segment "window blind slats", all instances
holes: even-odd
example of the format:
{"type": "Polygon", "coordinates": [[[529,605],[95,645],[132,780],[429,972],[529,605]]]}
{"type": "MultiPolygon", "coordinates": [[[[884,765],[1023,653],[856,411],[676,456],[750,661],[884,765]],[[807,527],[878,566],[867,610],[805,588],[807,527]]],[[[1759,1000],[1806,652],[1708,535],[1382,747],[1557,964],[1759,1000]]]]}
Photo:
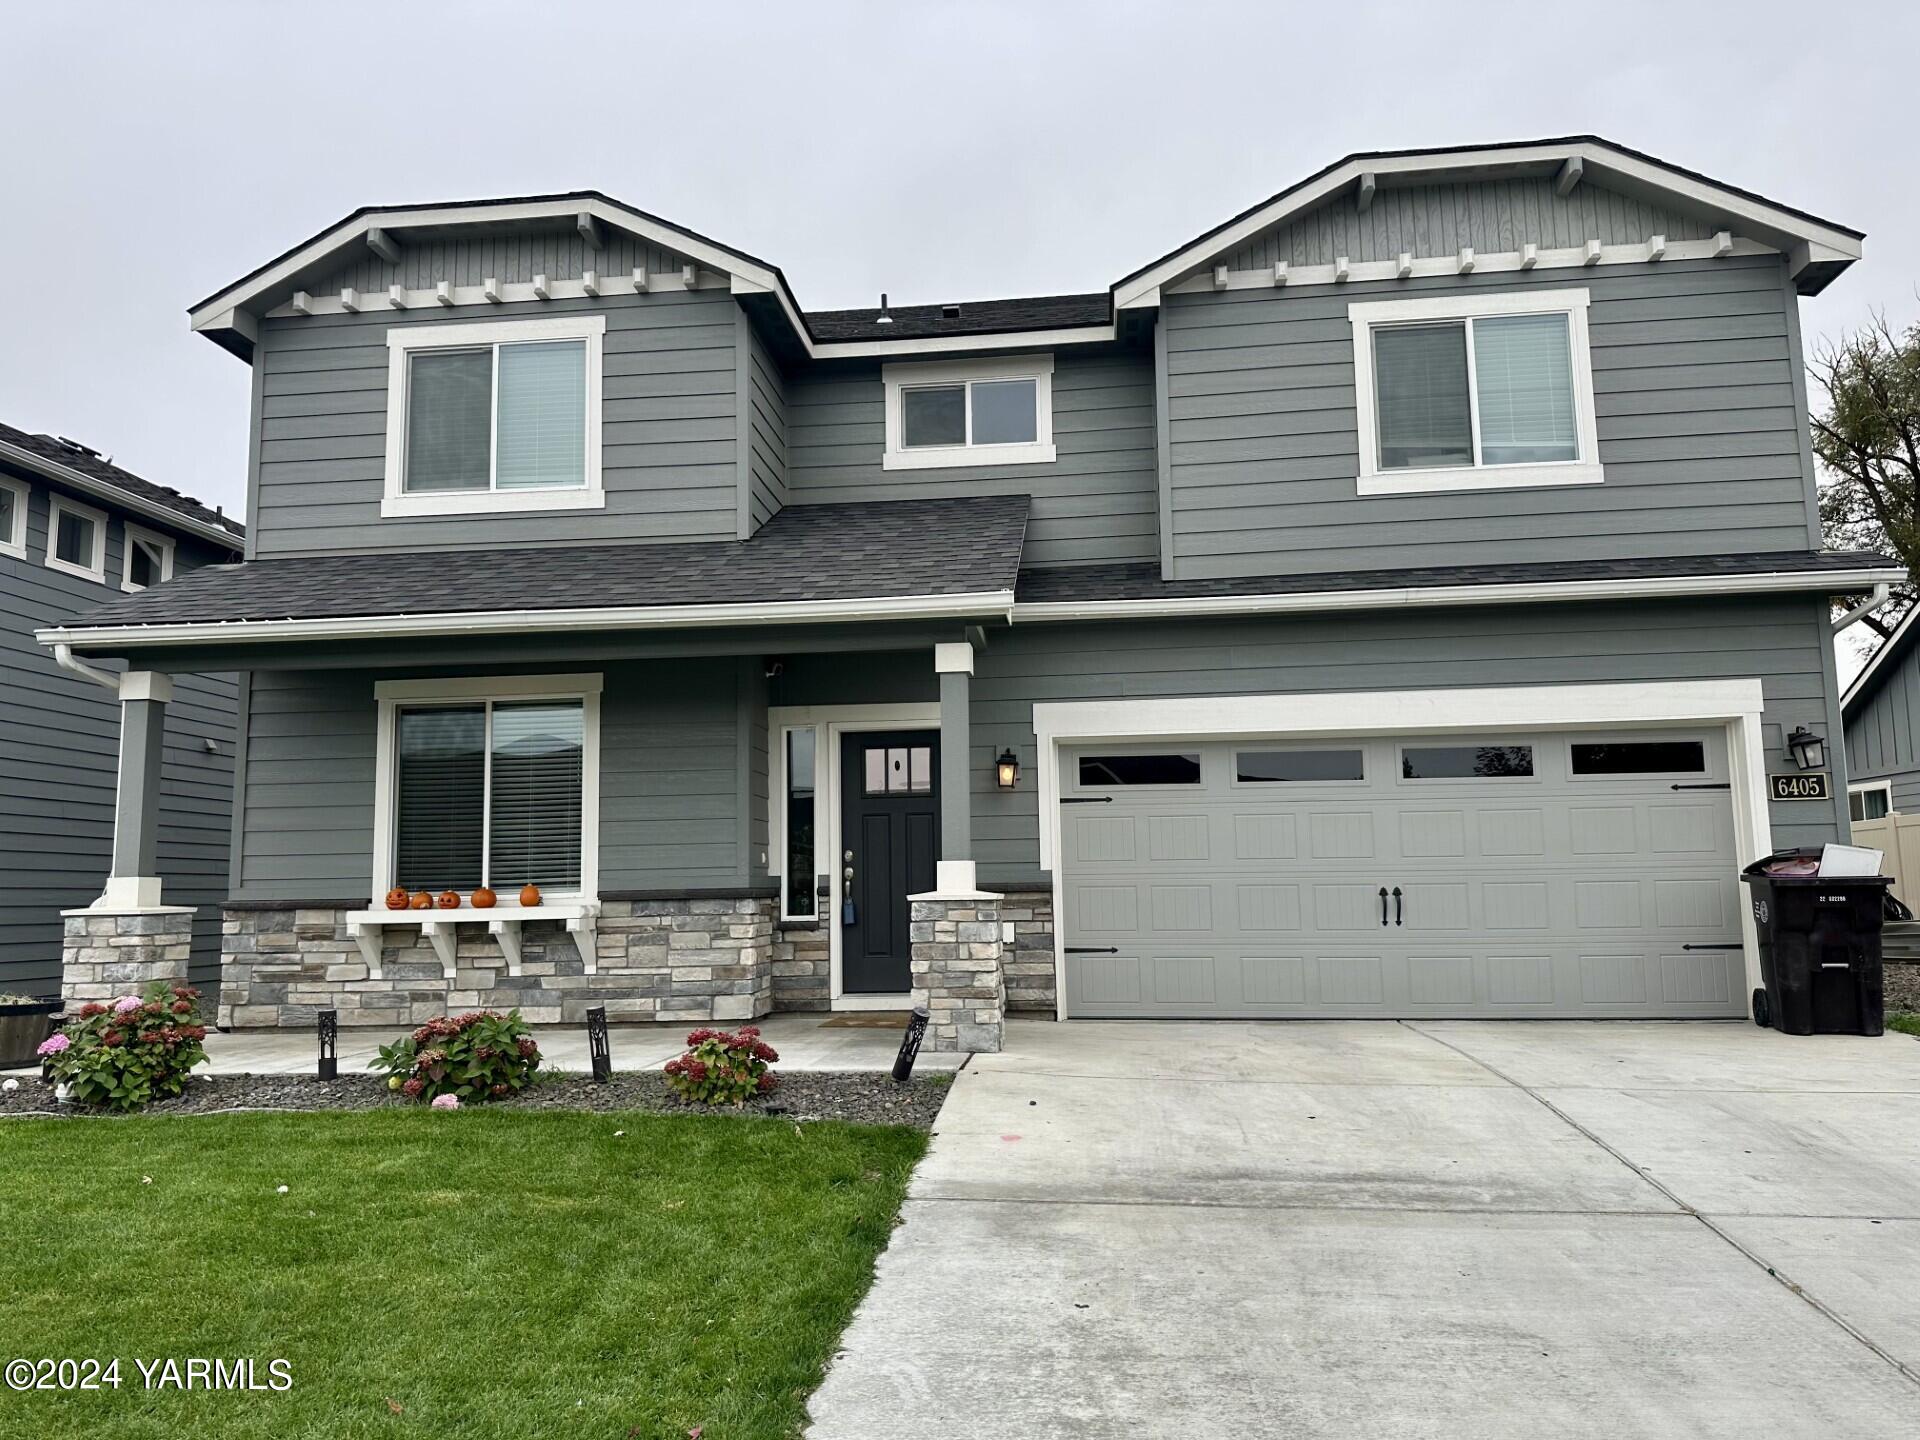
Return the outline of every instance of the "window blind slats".
{"type": "Polygon", "coordinates": [[[1564,314],[1544,314],[1478,318],[1473,323],[1475,374],[1479,405],[1482,463],[1488,465],[1569,461],[1579,459],[1574,415],[1568,322],[1564,314]]]}
{"type": "Polygon", "coordinates": [[[582,487],[585,483],[585,403],[586,343],[567,342],[501,346],[499,352],[499,416],[497,484],[500,489],[582,487]]]}
{"type": "Polygon", "coordinates": [[[1373,332],[1380,469],[1420,468],[1471,464],[1473,459],[1465,326],[1458,323],[1379,328],[1373,332]]]}
{"type": "Polygon", "coordinates": [[[495,883],[512,886],[529,883],[567,889],[580,884],[584,736],[583,709],[579,703],[496,704],[493,711],[492,814],[489,873],[495,883]]]}
{"type": "Polygon", "coordinates": [[[486,490],[489,486],[489,470],[492,394],[492,351],[421,351],[410,356],[405,481],[406,491],[486,490]]]}
{"type": "Polygon", "coordinates": [[[470,889],[482,883],[482,858],[485,712],[483,706],[406,709],[397,714],[397,810],[395,883],[411,890],[470,889]]]}

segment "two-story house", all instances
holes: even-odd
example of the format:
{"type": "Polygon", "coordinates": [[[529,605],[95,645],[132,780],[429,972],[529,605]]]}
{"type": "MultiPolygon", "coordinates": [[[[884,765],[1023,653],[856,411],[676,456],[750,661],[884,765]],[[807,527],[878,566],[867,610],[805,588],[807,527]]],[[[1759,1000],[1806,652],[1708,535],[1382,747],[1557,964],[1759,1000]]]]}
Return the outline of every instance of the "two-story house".
{"type": "Polygon", "coordinates": [[[127,738],[121,734],[117,663],[90,664],[35,643],[34,632],[99,608],[109,596],[143,593],[174,578],[238,559],[244,542],[240,524],[181,493],[131,473],[77,442],[0,424],[0,992],[53,996],[62,990],[62,909],[83,907],[102,894],[115,841],[117,759],[124,737],[153,747],[157,804],[145,837],[154,850],[141,868],[163,870],[180,905],[190,909],[190,977],[211,991],[220,978],[221,904],[227,893],[237,689],[233,673],[183,673],[155,684],[173,695],[162,726],[127,738]]]}
{"type": "Polygon", "coordinates": [[[1736,870],[1772,845],[1844,836],[1845,799],[1770,801],[1789,731],[1840,735],[1828,598],[1900,576],[1883,556],[1821,553],[1797,309],[1860,255],[1859,233],[1599,139],[1580,138],[1346,158],[1093,294],[808,314],[775,265],[594,192],[358,211],[193,307],[193,327],[253,366],[250,562],[107,605],[41,638],[152,673],[232,668],[246,677],[223,1021],[399,1023],[454,1006],[521,1004],[533,1018],[737,1019],[773,1008],[894,1008],[929,1000],[937,1045],[992,1048],[1004,1008],[1077,1016],[1727,1016],[1743,1014],[1757,969],[1736,870]],[[458,893],[456,910],[385,909],[393,890],[458,893]]]}

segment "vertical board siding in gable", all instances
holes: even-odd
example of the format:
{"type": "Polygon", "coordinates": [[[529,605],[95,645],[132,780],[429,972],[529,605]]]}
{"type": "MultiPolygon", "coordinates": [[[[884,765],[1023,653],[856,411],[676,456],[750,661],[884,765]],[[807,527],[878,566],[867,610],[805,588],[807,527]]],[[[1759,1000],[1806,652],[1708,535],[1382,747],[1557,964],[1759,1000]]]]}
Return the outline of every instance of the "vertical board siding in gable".
{"type": "Polygon", "coordinates": [[[1565,196],[1556,195],[1552,177],[1500,181],[1380,188],[1367,212],[1360,213],[1353,192],[1248,240],[1225,260],[1235,270],[1266,269],[1279,260],[1295,266],[1330,264],[1342,254],[1354,262],[1394,260],[1403,251],[1421,257],[1448,256],[1467,246],[1481,253],[1512,252],[1528,241],[1546,248],[1571,248],[1596,238],[1607,244],[1643,243],[1656,233],[1673,240],[1706,239],[1714,232],[1712,222],[1584,183],[1565,196]]]}
{"type": "Polygon", "coordinates": [[[750,477],[751,526],[755,531],[788,503],[788,423],[785,379],[780,367],[766,347],[757,329],[743,319],[748,339],[748,393],[742,402],[747,406],[750,477]]]}
{"type": "MultiPolygon", "coordinates": [[[[89,497],[73,497],[109,513],[104,583],[46,568],[48,492],[45,482],[19,475],[29,486],[26,557],[0,556],[0,809],[0,991],[58,994],[63,909],[87,906],[102,892],[111,856],[118,763],[119,703],[106,689],[59,669],[50,651],[33,640],[34,629],[63,621],[119,597],[125,544],[124,521],[109,503],[89,497]]],[[[165,719],[160,798],[158,860],[168,903],[196,906],[190,975],[195,984],[217,985],[220,947],[219,902],[227,892],[237,677],[224,674],[178,674],[165,719]]],[[[222,557],[188,537],[176,541],[175,574],[182,575],[222,557]]]]}
{"type": "Polygon", "coordinates": [[[1167,330],[1173,573],[1178,578],[1440,565],[1818,548],[1806,501],[1810,488],[1780,259],[1756,256],[1711,260],[1169,295],[1161,319],[1167,330]],[[1358,443],[1349,303],[1395,297],[1509,292],[1534,288],[1586,288],[1600,455],[1607,474],[1603,485],[1362,498],[1357,495],[1358,443]]]}
{"type": "Polygon", "coordinates": [[[1023,493],[1033,498],[1023,559],[1027,565],[1154,559],[1159,555],[1152,357],[1137,352],[1092,356],[1057,351],[1053,379],[1053,436],[1058,458],[1053,463],[891,471],[883,468],[885,426],[883,385],[879,363],[823,365],[788,382],[790,503],[798,504],[1023,493]]]}
{"type": "Polygon", "coordinates": [[[256,364],[263,367],[256,530],[256,556],[646,540],[730,540],[738,533],[736,306],[729,293],[715,289],[456,308],[451,311],[390,311],[372,301],[362,314],[280,318],[264,321],[256,364]],[[604,315],[602,464],[607,498],[605,509],[440,517],[383,517],[389,326],[445,325],[452,335],[460,324],[582,313],[604,315]]]}
{"type": "Polygon", "coordinates": [[[1915,732],[1915,719],[1920,713],[1920,652],[1909,652],[1896,666],[1893,672],[1877,682],[1876,688],[1845,728],[1848,779],[1853,782],[1886,780],[1892,783],[1893,808],[1905,813],[1920,813],[1920,739],[1915,732]]]}
{"type": "Polygon", "coordinates": [[[578,280],[589,267],[602,276],[627,277],[643,262],[650,274],[678,275],[687,258],[629,234],[603,226],[604,247],[596,251],[587,246],[569,222],[563,230],[546,226],[516,230],[504,227],[484,232],[455,232],[457,238],[426,240],[400,233],[391,236],[401,247],[399,263],[389,263],[366,248],[309,289],[315,295],[335,295],[349,286],[383,305],[387,289],[396,283],[411,289],[430,289],[443,279],[457,285],[478,286],[490,277],[512,284],[529,283],[540,273],[556,280],[578,280]]]}

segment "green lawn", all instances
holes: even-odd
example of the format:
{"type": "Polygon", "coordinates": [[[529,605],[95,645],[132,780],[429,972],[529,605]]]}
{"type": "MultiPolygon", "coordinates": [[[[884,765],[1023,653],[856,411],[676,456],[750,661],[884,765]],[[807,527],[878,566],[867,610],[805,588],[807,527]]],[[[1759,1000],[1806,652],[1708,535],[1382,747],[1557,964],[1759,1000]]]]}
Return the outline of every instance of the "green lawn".
{"type": "Polygon", "coordinates": [[[373,1113],[0,1121],[0,1356],[121,1358],[119,1390],[65,1395],[0,1393],[0,1434],[41,1437],[462,1437],[675,1438],[703,1426],[703,1440],[791,1436],[884,1245],[926,1136],[914,1130],[714,1117],[408,1110],[373,1113]],[[288,1393],[144,1392],[134,1358],[253,1358],[262,1385],[271,1359],[291,1362],[288,1393]]]}
{"type": "Polygon", "coordinates": [[[1909,1035],[1920,1036],[1920,1013],[1897,1013],[1886,1016],[1885,1021],[1886,1028],[1898,1031],[1909,1035]]]}

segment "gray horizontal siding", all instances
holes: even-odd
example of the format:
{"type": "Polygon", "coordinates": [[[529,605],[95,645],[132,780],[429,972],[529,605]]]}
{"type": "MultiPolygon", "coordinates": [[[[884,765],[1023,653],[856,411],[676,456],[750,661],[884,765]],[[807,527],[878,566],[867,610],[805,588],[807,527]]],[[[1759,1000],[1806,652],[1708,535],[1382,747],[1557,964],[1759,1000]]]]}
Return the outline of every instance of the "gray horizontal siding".
{"type": "Polygon", "coordinates": [[[1811,526],[1811,477],[1803,445],[1804,413],[1796,401],[1798,343],[1782,263],[1773,256],[1633,266],[1170,295],[1165,301],[1172,568],[1176,578],[1380,567],[1810,548],[1820,543],[1811,526]],[[1603,485],[1389,497],[1357,496],[1358,445],[1349,303],[1382,297],[1586,287],[1603,485]]]}
{"type": "Polygon", "coordinates": [[[1158,558],[1153,372],[1148,356],[1124,354],[1091,357],[1057,354],[1053,379],[1053,430],[1058,459],[1048,464],[889,471],[884,469],[884,392],[879,365],[821,368],[790,380],[788,388],[790,502],[796,504],[995,494],[1026,494],[1034,497],[1024,559],[1031,565],[1158,558]]]}
{"type": "MultiPolygon", "coordinates": [[[[26,558],[0,555],[0,854],[0,989],[47,995],[59,992],[62,933],[59,910],[86,906],[101,893],[110,863],[118,758],[119,706],[108,691],[59,669],[31,632],[96,607],[119,594],[126,531],[119,515],[109,515],[105,584],[45,567],[48,490],[43,482],[31,479],[26,558]]],[[[218,983],[220,923],[217,906],[228,885],[236,681],[233,675],[177,675],[164,729],[158,862],[169,903],[196,906],[190,978],[206,988],[218,983]]],[[[175,572],[182,575],[217,557],[193,539],[176,542],[175,572]]],[[[90,497],[75,497],[85,503],[112,511],[90,497]]]]}
{"type": "Polygon", "coordinates": [[[1905,813],[1920,813],[1920,708],[1920,652],[1910,652],[1886,675],[1877,680],[1872,695],[1859,707],[1845,729],[1847,769],[1851,781],[1890,780],[1894,808],[1905,813]]]}
{"type": "Polygon", "coordinates": [[[1643,243],[1654,233],[1676,240],[1709,238],[1717,226],[1710,218],[1639,200],[1584,183],[1564,196],[1556,194],[1552,177],[1435,185],[1382,187],[1364,215],[1358,209],[1357,192],[1351,190],[1311,212],[1263,232],[1234,251],[1228,262],[1234,270],[1264,268],[1282,260],[1294,265],[1327,264],[1344,255],[1354,261],[1393,260],[1401,251],[1424,257],[1452,254],[1467,246],[1483,253],[1512,252],[1527,242],[1555,248],[1577,247],[1594,238],[1608,244],[1643,243]]]}
{"type": "Polygon", "coordinates": [[[747,460],[748,536],[773,517],[788,501],[788,427],[785,379],[780,368],[743,311],[739,321],[745,365],[742,409],[742,448],[747,460]]]}
{"type": "Polygon", "coordinates": [[[254,364],[261,367],[258,474],[252,512],[257,556],[643,540],[732,539],[738,531],[737,306],[724,290],[556,300],[538,306],[458,307],[443,319],[414,310],[401,318],[378,312],[266,320],[254,364]],[[394,325],[445,324],[591,312],[606,317],[602,393],[602,462],[607,498],[605,509],[482,516],[381,518],[387,425],[388,329],[394,325]]]}

